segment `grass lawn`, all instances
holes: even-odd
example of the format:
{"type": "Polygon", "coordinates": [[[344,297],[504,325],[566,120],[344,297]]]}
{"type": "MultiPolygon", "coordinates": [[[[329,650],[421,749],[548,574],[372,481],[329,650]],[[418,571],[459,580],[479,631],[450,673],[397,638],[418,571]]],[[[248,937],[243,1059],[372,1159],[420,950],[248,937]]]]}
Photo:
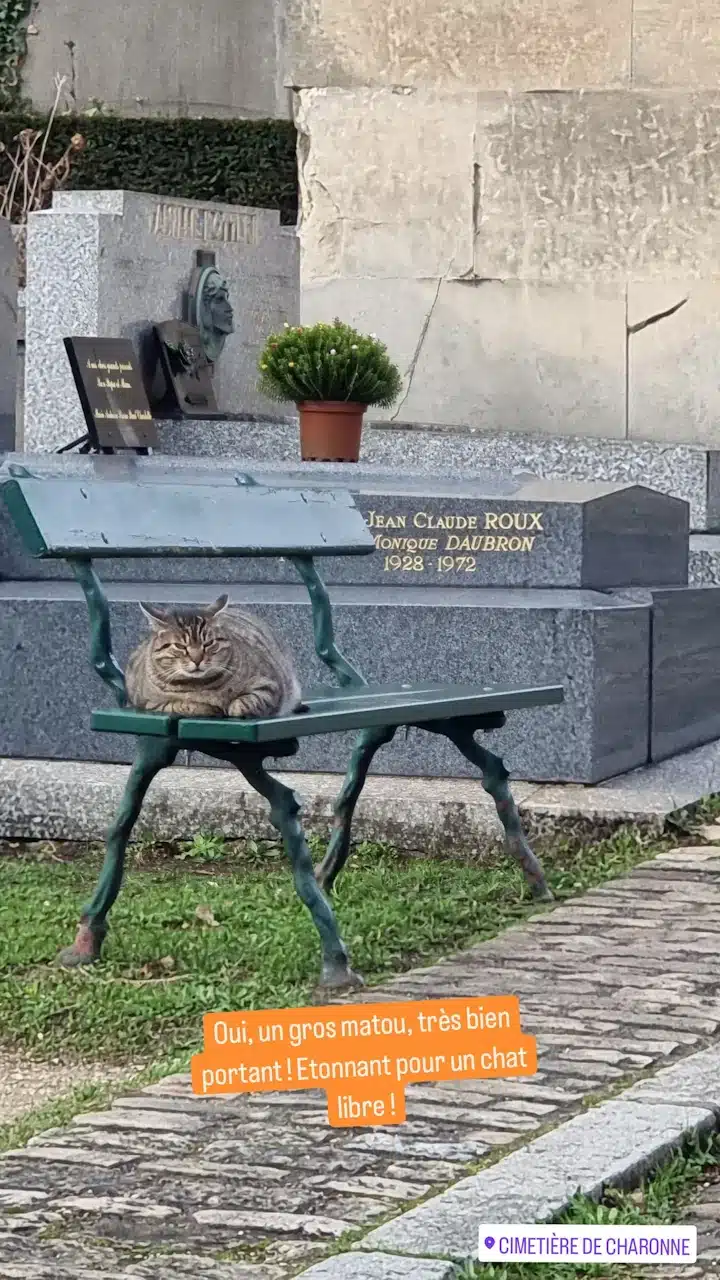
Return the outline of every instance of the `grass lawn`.
{"type": "MultiPolygon", "coordinates": [[[[65,971],[52,964],[58,949],[73,939],[79,909],[90,896],[99,864],[99,853],[67,861],[51,847],[44,857],[18,847],[0,858],[0,1041],[42,1058],[89,1058],[111,1062],[154,1061],[199,1050],[202,1039],[201,1019],[207,1011],[306,1005],[319,971],[319,943],[307,911],[298,901],[281,851],[271,844],[228,847],[211,835],[161,857],[146,845],[136,846],[121,896],[113,911],[102,964],[90,969],[65,971]]],[[[386,849],[361,845],[337,885],[336,910],[353,962],[369,983],[448,954],[493,935],[535,910],[518,869],[501,854],[490,865],[403,858],[386,849]]],[[[602,843],[580,849],[557,848],[545,859],[549,882],[558,897],[568,897],[623,872],[655,851],[628,829],[602,843]]]]}
{"type": "MultiPolygon", "coordinates": [[[[720,1182],[720,1136],[715,1134],[689,1144],[651,1177],[644,1180],[635,1191],[624,1193],[610,1190],[599,1205],[583,1197],[577,1197],[565,1212],[553,1222],[601,1226],[682,1225],[686,1212],[699,1188],[720,1182]]],[[[461,1270],[458,1280],[581,1280],[592,1277],[596,1280],[638,1280],[650,1274],[651,1267],[625,1263],[618,1265],[582,1265],[555,1263],[488,1265],[474,1263],[461,1270]]],[[[663,1266],[655,1264],[656,1274],[662,1274],[663,1266]]]]}

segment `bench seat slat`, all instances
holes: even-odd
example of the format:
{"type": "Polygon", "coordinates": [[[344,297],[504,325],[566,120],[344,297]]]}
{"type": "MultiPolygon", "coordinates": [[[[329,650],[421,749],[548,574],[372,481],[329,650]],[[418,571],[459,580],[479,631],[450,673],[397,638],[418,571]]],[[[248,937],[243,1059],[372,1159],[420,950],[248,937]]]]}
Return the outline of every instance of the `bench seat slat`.
{"type": "Polygon", "coordinates": [[[376,726],[426,722],[453,717],[474,716],[529,707],[558,705],[564,697],[562,686],[554,685],[513,688],[483,688],[476,686],[427,683],[415,686],[380,686],[354,687],[321,692],[319,697],[307,697],[308,712],[263,720],[183,718],[123,709],[98,710],[93,713],[92,725],[95,730],[158,736],[176,736],[180,742],[230,742],[263,744],[286,739],[376,726]]]}
{"type": "Polygon", "coordinates": [[[31,555],[46,559],[86,556],[94,558],[184,556],[253,557],[302,555],[315,556],[369,554],[375,550],[374,538],[347,490],[315,491],[258,485],[168,484],[142,487],[132,482],[65,477],[48,479],[11,479],[0,486],[3,498],[31,555]]]}

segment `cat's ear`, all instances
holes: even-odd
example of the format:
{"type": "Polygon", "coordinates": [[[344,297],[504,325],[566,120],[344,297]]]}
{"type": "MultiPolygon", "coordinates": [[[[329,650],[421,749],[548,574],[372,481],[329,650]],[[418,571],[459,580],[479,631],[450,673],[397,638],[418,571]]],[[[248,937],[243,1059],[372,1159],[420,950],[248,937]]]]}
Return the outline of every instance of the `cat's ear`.
{"type": "Polygon", "coordinates": [[[211,605],[206,607],[203,611],[204,617],[211,619],[223,612],[227,607],[229,598],[227,594],[223,594],[211,605]]]}
{"type": "Polygon", "coordinates": [[[141,602],[139,602],[139,607],[153,630],[158,630],[163,626],[167,624],[167,615],[165,611],[156,606],[141,602]]]}

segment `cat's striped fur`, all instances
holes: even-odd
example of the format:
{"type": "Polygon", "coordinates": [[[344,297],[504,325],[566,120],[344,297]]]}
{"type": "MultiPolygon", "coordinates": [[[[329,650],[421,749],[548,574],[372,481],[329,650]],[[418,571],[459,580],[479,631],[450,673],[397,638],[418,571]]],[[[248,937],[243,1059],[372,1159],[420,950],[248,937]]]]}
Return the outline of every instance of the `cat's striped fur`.
{"type": "Polygon", "coordinates": [[[129,703],[136,709],[184,716],[262,718],[291,713],[301,707],[301,689],[292,660],[264,622],[250,613],[229,608],[226,594],[208,607],[192,609],[172,608],[165,609],[141,603],[140,608],[152,627],[150,634],[130,656],[125,674],[129,703]]]}

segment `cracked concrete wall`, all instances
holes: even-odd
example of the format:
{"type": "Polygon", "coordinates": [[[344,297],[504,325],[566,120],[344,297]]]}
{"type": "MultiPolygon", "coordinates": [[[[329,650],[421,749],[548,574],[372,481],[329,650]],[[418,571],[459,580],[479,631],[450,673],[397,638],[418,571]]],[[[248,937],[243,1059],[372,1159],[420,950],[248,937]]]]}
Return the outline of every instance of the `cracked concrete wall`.
{"type": "Polygon", "coordinates": [[[720,388],[714,352],[720,303],[718,286],[720,114],[720,13],[714,0],[611,0],[600,6],[578,0],[382,0],[349,10],[336,0],[289,0],[287,81],[296,86],[296,120],[300,131],[302,315],[305,322],[341,315],[385,339],[406,375],[402,401],[377,418],[537,432],[716,444],[720,430],[720,388]]]}
{"type": "Polygon", "coordinates": [[[39,109],[51,106],[54,96],[55,74],[67,76],[68,98],[84,109],[97,100],[126,116],[144,115],[237,118],[289,118],[292,100],[283,80],[284,0],[186,0],[156,0],[150,5],[130,0],[118,5],[86,0],[38,0],[33,12],[28,41],[28,58],[22,72],[22,91],[39,109]]]}

